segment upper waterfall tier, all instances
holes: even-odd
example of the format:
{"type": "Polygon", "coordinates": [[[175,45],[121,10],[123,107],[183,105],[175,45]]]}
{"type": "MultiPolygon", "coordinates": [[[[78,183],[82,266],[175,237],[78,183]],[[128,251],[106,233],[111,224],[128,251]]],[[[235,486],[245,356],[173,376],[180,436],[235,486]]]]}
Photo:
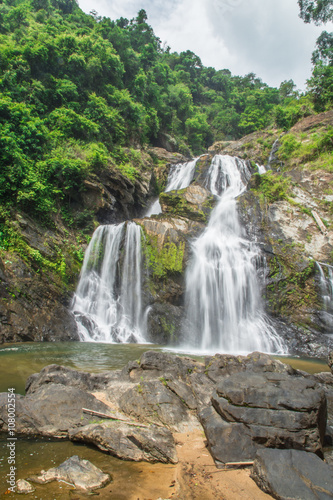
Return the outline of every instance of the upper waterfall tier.
{"type": "Polygon", "coordinates": [[[186,275],[187,347],[196,348],[202,351],[213,351],[236,353],[258,350],[266,352],[283,352],[284,348],[281,340],[264,315],[260,297],[259,285],[257,281],[256,264],[260,256],[257,247],[244,239],[237,215],[236,199],[245,189],[251,174],[245,162],[235,157],[216,155],[207,174],[206,186],[214,194],[221,198],[212,213],[208,225],[203,233],[192,245],[192,258],[189,264],[186,275]]]}

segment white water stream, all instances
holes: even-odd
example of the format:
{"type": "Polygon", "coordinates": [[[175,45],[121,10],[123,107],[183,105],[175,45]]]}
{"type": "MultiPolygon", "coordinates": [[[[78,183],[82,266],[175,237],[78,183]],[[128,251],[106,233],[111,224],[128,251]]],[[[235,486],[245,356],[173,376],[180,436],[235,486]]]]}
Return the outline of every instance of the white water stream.
{"type": "Polygon", "coordinates": [[[107,225],[98,227],[86,251],[80,279],[76,292],[73,299],[72,310],[76,318],[81,341],[117,342],[145,342],[145,331],[144,316],[142,312],[141,285],[141,228],[133,222],[116,225],[107,225]]]}
{"type": "Polygon", "coordinates": [[[208,225],[203,233],[193,244],[193,256],[186,273],[186,282],[187,336],[186,347],[197,349],[201,352],[209,352],[213,350],[232,353],[249,352],[256,350],[267,352],[285,352],[282,341],[263,313],[255,264],[259,257],[259,252],[256,246],[244,239],[237,215],[236,198],[246,189],[246,185],[251,175],[245,162],[237,158],[217,155],[213,160],[207,176],[206,186],[214,194],[221,198],[212,213],[208,225]]]}
{"type": "Polygon", "coordinates": [[[323,303],[323,309],[321,313],[322,318],[328,330],[333,334],[333,269],[330,265],[318,262],[316,262],[317,267],[319,271],[321,292],[323,303]],[[327,276],[325,273],[323,267],[327,268],[327,276]]]}

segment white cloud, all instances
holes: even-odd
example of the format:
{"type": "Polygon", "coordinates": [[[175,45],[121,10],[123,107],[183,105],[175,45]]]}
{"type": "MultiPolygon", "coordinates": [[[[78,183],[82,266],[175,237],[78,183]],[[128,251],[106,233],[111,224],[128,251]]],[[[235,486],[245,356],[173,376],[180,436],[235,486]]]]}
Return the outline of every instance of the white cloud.
{"type": "Polygon", "coordinates": [[[305,24],[298,16],[299,10],[296,0],[216,0],[96,0],[79,0],[80,7],[86,12],[95,9],[99,14],[116,19],[120,17],[133,18],[142,7],[148,13],[148,20],[158,37],[175,51],[191,50],[201,58],[204,65],[219,69],[228,68],[236,75],[244,75],[252,71],[270,85],[278,86],[284,80],[293,79],[299,88],[304,89],[306,80],[311,74],[311,56],[317,38],[323,29],[330,30],[332,26],[320,27],[305,24]]]}

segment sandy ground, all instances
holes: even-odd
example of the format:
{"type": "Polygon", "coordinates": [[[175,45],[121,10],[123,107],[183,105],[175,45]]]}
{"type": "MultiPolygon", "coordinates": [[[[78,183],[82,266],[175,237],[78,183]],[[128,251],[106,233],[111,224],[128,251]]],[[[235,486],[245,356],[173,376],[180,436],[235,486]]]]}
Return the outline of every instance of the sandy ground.
{"type": "MultiPolygon", "coordinates": [[[[130,485],[126,485],[126,500],[164,500],[168,499],[175,500],[258,500],[271,499],[272,497],[261,491],[250,477],[250,468],[231,470],[218,469],[215,464],[206,446],[205,436],[203,430],[197,430],[186,433],[174,433],[179,463],[175,465],[152,464],[142,464],[142,472],[139,479],[130,485]]],[[[99,498],[117,499],[112,493],[119,487],[115,484],[99,491],[99,498]]],[[[110,402],[105,399],[103,393],[95,393],[94,395],[112,408],[110,402]]]]}

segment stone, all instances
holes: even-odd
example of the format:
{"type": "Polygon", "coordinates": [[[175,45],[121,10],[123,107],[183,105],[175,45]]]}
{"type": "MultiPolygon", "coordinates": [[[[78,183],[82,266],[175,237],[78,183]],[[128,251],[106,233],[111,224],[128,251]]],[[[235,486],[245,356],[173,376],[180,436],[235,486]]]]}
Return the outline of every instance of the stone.
{"type": "MultiPolygon", "coordinates": [[[[107,414],[109,413],[109,407],[91,395],[80,389],[59,384],[50,383],[39,387],[33,394],[29,394],[25,397],[18,395],[16,397],[16,432],[27,435],[38,435],[51,437],[67,437],[69,428],[86,425],[92,417],[82,412],[82,408],[86,408],[107,414]]],[[[0,430],[7,431],[7,392],[0,394],[0,430]]]]}
{"type": "Polygon", "coordinates": [[[296,450],[287,450],[263,449],[258,451],[254,461],[253,469],[251,475],[252,478],[262,490],[278,500],[294,500],[298,499],[307,500],[328,500],[333,498],[333,468],[322,461],[319,457],[314,454],[296,450]]]}
{"type": "Polygon", "coordinates": [[[333,375],[333,351],[330,351],[329,355],[328,356],[328,365],[330,368],[333,375]]]}
{"type": "Polygon", "coordinates": [[[27,494],[31,493],[35,491],[35,488],[27,481],[23,479],[20,479],[16,481],[16,493],[21,494],[27,494]]]}
{"type": "Polygon", "coordinates": [[[289,365],[285,364],[278,360],[276,360],[267,354],[258,352],[254,352],[246,356],[236,356],[225,354],[216,354],[214,357],[205,357],[205,372],[210,379],[214,382],[217,382],[221,377],[223,378],[232,374],[247,371],[262,373],[270,372],[279,373],[285,373],[293,375],[298,372],[289,365]]]}
{"type": "Polygon", "coordinates": [[[69,436],[70,440],[77,442],[82,442],[92,444],[118,458],[125,460],[170,463],[176,464],[178,460],[174,440],[172,434],[168,429],[159,427],[152,425],[145,427],[137,427],[120,422],[114,421],[100,424],[91,424],[78,429],[74,429],[70,431],[69,436]]]}
{"type": "Polygon", "coordinates": [[[192,420],[187,408],[179,397],[171,391],[163,384],[163,380],[151,381],[141,381],[135,386],[129,389],[120,397],[119,402],[120,409],[126,414],[134,417],[140,420],[151,422],[160,423],[176,431],[181,432],[186,424],[192,420]]]}
{"type": "Polygon", "coordinates": [[[38,390],[41,386],[52,383],[65,385],[78,388],[84,391],[95,391],[105,387],[109,383],[113,381],[116,375],[116,372],[111,372],[96,374],[79,371],[60,365],[52,364],[45,367],[38,373],[31,375],[27,380],[25,388],[26,394],[32,394],[38,390]]]}
{"type": "Polygon", "coordinates": [[[322,455],[326,428],[327,412],[327,403],[325,393],[311,377],[292,377],[286,373],[272,372],[256,373],[246,371],[221,379],[217,384],[211,399],[213,407],[204,409],[198,414],[205,431],[211,453],[216,462],[236,462],[253,459],[257,449],[262,447],[275,448],[292,448],[304,450],[322,455]]]}
{"type": "Polygon", "coordinates": [[[175,216],[180,216],[195,221],[207,223],[210,214],[215,204],[215,199],[207,189],[197,184],[192,184],[188,187],[183,189],[160,194],[160,202],[163,214],[171,214],[175,216]]]}
{"type": "Polygon", "coordinates": [[[72,456],[60,465],[58,467],[52,468],[47,471],[42,471],[41,475],[30,479],[39,484],[49,483],[56,480],[59,481],[65,481],[74,485],[76,488],[85,492],[89,492],[103,487],[111,481],[110,475],[106,474],[87,460],[81,459],[77,456],[72,456]]]}

